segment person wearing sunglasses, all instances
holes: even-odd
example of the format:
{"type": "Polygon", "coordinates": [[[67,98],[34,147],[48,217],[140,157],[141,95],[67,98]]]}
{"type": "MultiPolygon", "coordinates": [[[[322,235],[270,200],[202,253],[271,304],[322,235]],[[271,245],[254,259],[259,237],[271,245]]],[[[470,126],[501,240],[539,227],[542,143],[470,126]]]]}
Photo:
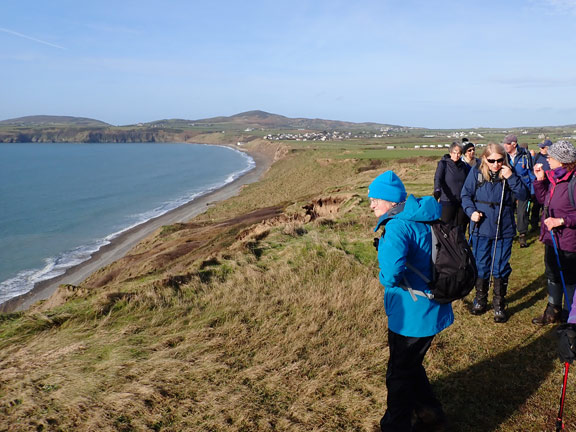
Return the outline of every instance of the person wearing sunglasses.
{"type": "MultiPolygon", "coordinates": [[[[539,164],[540,164],[543,172],[550,170],[548,148],[552,145],[552,141],[546,138],[544,141],[538,144],[540,151],[533,157],[534,167],[539,164]]],[[[535,196],[532,201],[532,205],[530,217],[530,222],[533,232],[539,232],[540,230],[539,226],[541,214],[543,207],[538,201],[535,196]]],[[[536,180],[533,184],[535,189],[536,180]]]]}
{"type": "Polygon", "coordinates": [[[516,231],[514,216],[514,205],[516,200],[527,200],[530,193],[527,186],[508,164],[507,153],[502,145],[490,142],[482,155],[480,166],[472,168],[465,182],[461,193],[463,210],[471,219],[469,230],[472,250],[474,254],[478,270],[478,278],[476,282],[476,293],[471,312],[475,315],[483,314],[487,309],[487,301],[491,278],[493,277],[493,287],[494,291],[493,304],[495,322],[502,323],[508,320],[505,310],[505,297],[507,293],[508,279],[512,271],[509,261],[511,256],[512,244],[516,231]]]}
{"type": "Polygon", "coordinates": [[[476,157],[475,152],[476,151],[474,143],[470,142],[466,142],[463,146],[463,148],[462,161],[469,165],[471,167],[476,166],[480,164],[480,159],[476,157]]]}

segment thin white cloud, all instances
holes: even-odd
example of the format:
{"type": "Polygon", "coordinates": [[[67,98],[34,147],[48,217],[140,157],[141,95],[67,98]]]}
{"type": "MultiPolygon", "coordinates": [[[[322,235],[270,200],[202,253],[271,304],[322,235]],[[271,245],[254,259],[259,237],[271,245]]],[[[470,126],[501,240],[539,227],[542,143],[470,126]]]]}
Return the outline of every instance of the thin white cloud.
{"type": "Polygon", "coordinates": [[[17,32],[4,28],[0,27],[0,31],[14,35],[23,38],[36,42],[53,47],[60,49],[66,50],[66,48],[56,44],[39,39],[30,36],[17,32]]]}
{"type": "Polygon", "coordinates": [[[543,6],[554,12],[559,13],[571,13],[576,14],[576,0],[533,0],[533,4],[534,3],[538,5],[543,6]]]}
{"type": "Polygon", "coordinates": [[[570,87],[576,86],[576,78],[552,78],[543,77],[539,78],[535,77],[523,77],[521,78],[509,78],[495,79],[494,81],[499,84],[512,87],[521,88],[547,88],[570,87]]]}

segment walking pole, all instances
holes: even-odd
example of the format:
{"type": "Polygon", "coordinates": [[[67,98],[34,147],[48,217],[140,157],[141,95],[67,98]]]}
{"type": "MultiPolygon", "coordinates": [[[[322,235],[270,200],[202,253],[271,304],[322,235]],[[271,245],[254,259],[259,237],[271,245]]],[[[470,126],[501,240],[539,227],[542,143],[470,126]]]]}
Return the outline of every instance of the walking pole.
{"type": "Polygon", "coordinates": [[[491,286],[492,286],[493,272],[495,261],[495,256],[500,227],[500,223],[502,211],[504,195],[506,183],[506,179],[502,179],[502,191],[499,210],[498,214],[496,234],[494,242],[494,247],[492,257],[491,269],[490,272],[489,285],[488,289],[490,290],[491,286]]]}
{"type": "MultiPolygon", "coordinates": [[[[564,364],[564,373],[560,404],[559,410],[556,422],[556,431],[558,432],[564,430],[563,415],[563,411],[565,399],[566,390],[569,368],[570,364],[566,361],[564,364]]],[[[553,229],[551,229],[550,232],[556,257],[558,267],[560,274],[563,289],[566,303],[569,311],[571,308],[571,299],[568,298],[568,296],[563,273],[556,241],[553,229]]],[[[546,210],[548,214],[548,209],[546,209],[546,210]]]]}
{"type": "Polygon", "coordinates": [[[566,287],[565,281],[561,264],[558,250],[553,229],[550,232],[550,233],[552,240],[556,258],[559,271],[564,294],[566,303],[568,307],[568,310],[572,309],[571,308],[572,299],[569,299],[566,287]]]}
{"type": "Polygon", "coordinates": [[[474,234],[475,231],[477,231],[477,223],[474,223],[474,228],[471,230],[468,241],[468,245],[471,246],[472,238],[474,234]]]}
{"type": "Polygon", "coordinates": [[[559,411],[557,416],[556,425],[556,432],[560,432],[560,431],[564,430],[563,415],[563,410],[564,406],[565,398],[567,383],[569,368],[570,364],[566,361],[564,364],[564,374],[562,388],[560,403],[559,411]]]}

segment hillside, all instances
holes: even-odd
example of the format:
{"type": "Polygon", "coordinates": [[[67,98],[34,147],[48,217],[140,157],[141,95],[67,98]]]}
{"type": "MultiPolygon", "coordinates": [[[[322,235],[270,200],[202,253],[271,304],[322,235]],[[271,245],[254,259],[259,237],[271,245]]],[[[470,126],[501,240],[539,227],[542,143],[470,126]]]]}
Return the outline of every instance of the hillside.
{"type": "Polygon", "coordinates": [[[222,143],[247,142],[269,136],[271,140],[299,140],[303,141],[318,140],[334,141],[346,139],[353,140],[362,140],[368,145],[380,146],[385,142],[396,145],[396,141],[385,141],[381,138],[396,138],[400,143],[413,144],[448,143],[467,135],[475,142],[486,142],[499,139],[511,131],[521,137],[522,143],[535,144],[547,136],[554,138],[559,137],[571,139],[575,127],[568,126],[497,129],[486,128],[451,130],[437,130],[368,122],[358,123],[323,119],[291,118],[276,114],[255,110],[232,115],[193,120],[181,119],[167,119],[122,126],[113,126],[98,120],[75,117],[53,116],[32,116],[0,121],[0,143],[47,142],[116,143],[149,142],[199,142],[222,143]],[[407,139],[416,140],[410,143],[407,139]]]}
{"type": "Polygon", "coordinates": [[[110,126],[109,124],[101,121],[89,118],[66,116],[36,115],[34,116],[28,116],[4,120],[0,121],[0,126],[8,126],[31,127],[41,126],[43,127],[47,126],[80,127],[105,127],[110,126]]]}
{"type": "Polygon", "coordinates": [[[146,123],[147,126],[156,127],[180,127],[225,126],[229,128],[262,128],[267,130],[282,129],[296,130],[300,129],[321,131],[324,130],[358,130],[362,129],[377,130],[383,127],[401,127],[391,125],[372,123],[358,123],[341,121],[317,119],[297,118],[291,118],[258,110],[254,110],[236,114],[231,116],[221,116],[196,120],[168,119],[146,123]]]}
{"type": "MultiPolygon", "coordinates": [[[[288,147],[262,180],[246,187],[240,195],[218,204],[190,222],[163,227],[120,260],[99,271],[79,286],[63,286],[52,299],[25,313],[0,314],[0,431],[54,430],[101,431],[225,431],[374,431],[384,410],[386,398],[385,375],[387,357],[386,324],[375,253],[372,245],[374,218],[368,209],[367,184],[381,171],[394,168],[412,194],[430,193],[438,155],[413,151],[391,151],[351,144],[312,148],[288,147]]],[[[508,308],[512,319],[506,324],[494,324],[490,313],[478,317],[469,314],[471,298],[454,304],[456,323],[436,337],[426,362],[429,376],[456,431],[532,431],[553,430],[562,376],[561,363],[555,358],[553,327],[535,328],[529,320],[543,311],[546,302],[543,249],[533,235],[528,249],[514,248],[508,308]]],[[[565,415],[568,429],[576,427],[576,392],[568,391],[565,415]]]]}

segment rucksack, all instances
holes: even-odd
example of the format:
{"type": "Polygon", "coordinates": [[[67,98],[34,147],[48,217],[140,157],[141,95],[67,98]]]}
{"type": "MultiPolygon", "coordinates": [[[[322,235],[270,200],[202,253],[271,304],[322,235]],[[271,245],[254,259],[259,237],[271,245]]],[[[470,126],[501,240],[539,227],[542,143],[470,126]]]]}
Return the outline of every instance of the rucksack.
{"type": "Polygon", "coordinates": [[[459,226],[453,225],[437,220],[426,224],[431,225],[432,241],[432,281],[407,261],[406,266],[427,283],[432,293],[415,290],[409,287],[404,287],[411,293],[412,297],[416,302],[416,295],[425,297],[442,304],[466,297],[473,290],[477,277],[477,270],[475,258],[462,230],[459,226]]]}

